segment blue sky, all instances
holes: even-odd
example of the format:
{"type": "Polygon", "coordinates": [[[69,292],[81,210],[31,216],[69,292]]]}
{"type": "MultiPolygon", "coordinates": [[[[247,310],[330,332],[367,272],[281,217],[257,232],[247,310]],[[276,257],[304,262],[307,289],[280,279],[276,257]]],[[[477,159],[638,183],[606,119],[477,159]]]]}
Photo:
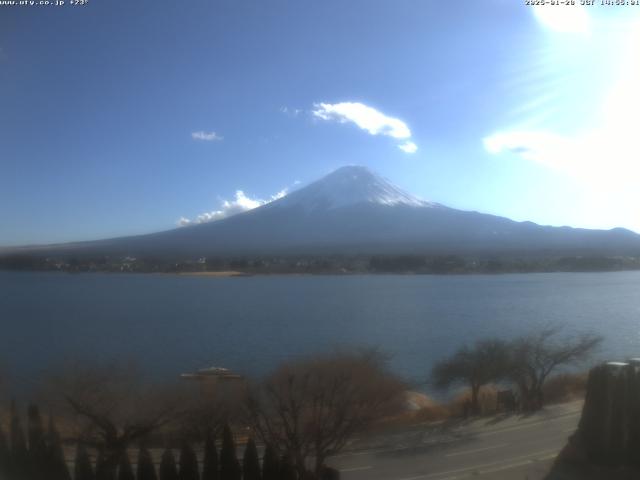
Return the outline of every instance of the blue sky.
{"type": "Polygon", "coordinates": [[[640,149],[637,113],[640,109],[640,7],[529,7],[512,0],[410,1],[283,1],[195,0],[170,2],[90,0],[86,6],[0,8],[0,245],[83,240],[169,229],[181,222],[210,220],[256,206],[346,164],[364,164],[416,195],[457,208],[472,209],[545,224],[606,228],[621,226],[640,231],[640,149]]]}

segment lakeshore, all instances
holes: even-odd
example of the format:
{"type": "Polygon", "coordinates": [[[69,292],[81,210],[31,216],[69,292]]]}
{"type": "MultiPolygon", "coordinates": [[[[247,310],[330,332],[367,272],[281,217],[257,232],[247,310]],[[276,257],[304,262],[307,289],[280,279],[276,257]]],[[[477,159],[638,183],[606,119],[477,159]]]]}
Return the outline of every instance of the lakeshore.
{"type": "Polygon", "coordinates": [[[199,272],[177,272],[174,274],[182,276],[205,277],[246,277],[251,276],[254,274],[244,272],[236,271],[203,271],[199,272]]]}

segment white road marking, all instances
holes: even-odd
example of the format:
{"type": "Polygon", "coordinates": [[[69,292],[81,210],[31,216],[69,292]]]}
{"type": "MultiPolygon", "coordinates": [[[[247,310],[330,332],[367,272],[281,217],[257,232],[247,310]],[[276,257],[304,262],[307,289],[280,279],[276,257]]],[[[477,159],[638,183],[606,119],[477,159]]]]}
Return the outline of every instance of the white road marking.
{"type": "Polygon", "coordinates": [[[542,457],[535,459],[538,461],[544,461],[554,459],[559,455],[559,453],[555,453],[553,454],[552,454],[542,457]]]}
{"type": "MultiPolygon", "coordinates": [[[[519,466],[543,459],[550,455],[557,455],[557,449],[536,452],[525,455],[510,458],[509,461],[520,460],[527,460],[518,464],[510,464],[504,465],[502,461],[498,461],[446,471],[438,472],[410,477],[405,477],[397,480],[424,480],[449,475],[453,475],[467,472],[474,473],[483,469],[493,467],[499,468],[503,467],[508,468],[517,468],[513,465],[519,466]]],[[[446,480],[441,478],[440,480],[446,480]]]]}
{"type": "Polygon", "coordinates": [[[356,467],[350,468],[340,469],[340,472],[351,472],[367,470],[374,468],[371,466],[362,466],[360,467],[356,467]]]}
{"type": "Polygon", "coordinates": [[[477,437],[482,437],[494,435],[504,432],[508,432],[513,431],[520,430],[554,421],[567,419],[567,417],[576,416],[580,414],[580,412],[576,412],[575,414],[571,414],[560,417],[533,422],[529,422],[526,424],[507,427],[486,432],[482,432],[474,434],[471,434],[477,437]]]}
{"type": "MultiPolygon", "coordinates": [[[[506,465],[498,467],[491,469],[469,472],[463,475],[466,477],[473,476],[479,476],[520,467],[535,463],[535,462],[542,461],[550,460],[556,458],[558,454],[555,453],[544,457],[541,457],[520,462],[506,465]]],[[[459,476],[451,476],[447,477],[440,478],[437,480],[457,480],[463,478],[459,476]]]]}
{"type": "Polygon", "coordinates": [[[500,444],[496,445],[474,449],[455,452],[447,454],[445,454],[445,457],[452,457],[469,454],[481,452],[488,450],[500,448],[507,446],[509,444],[500,444]]]}
{"type": "Polygon", "coordinates": [[[349,457],[353,457],[367,455],[371,454],[384,453],[398,451],[406,449],[410,447],[396,447],[394,448],[365,450],[357,452],[340,454],[341,455],[337,455],[330,457],[333,459],[349,457]]]}
{"type": "MultiPolygon", "coordinates": [[[[543,457],[531,459],[523,461],[516,463],[509,464],[494,468],[479,471],[477,475],[482,475],[507,470],[524,466],[534,463],[538,461],[544,461],[549,460],[555,458],[559,454],[555,453],[543,457]]],[[[439,480],[444,480],[443,478],[439,480]]]]}

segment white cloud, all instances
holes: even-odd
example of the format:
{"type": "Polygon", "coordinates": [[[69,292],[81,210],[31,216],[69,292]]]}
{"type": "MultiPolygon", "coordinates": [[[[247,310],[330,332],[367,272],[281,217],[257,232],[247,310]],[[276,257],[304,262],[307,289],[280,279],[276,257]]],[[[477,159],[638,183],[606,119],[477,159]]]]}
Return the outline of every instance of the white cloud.
{"type": "Polygon", "coordinates": [[[353,102],[343,102],[335,104],[320,103],[314,105],[313,115],[324,120],[335,120],[341,123],[353,122],[359,127],[373,135],[384,135],[399,139],[403,139],[411,137],[411,131],[404,122],[398,119],[387,116],[375,109],[361,103],[353,102]]]}
{"type": "Polygon", "coordinates": [[[487,151],[494,154],[512,153],[525,160],[537,163],[567,176],[570,184],[576,182],[585,193],[575,199],[576,204],[574,213],[578,219],[582,215],[582,226],[597,228],[608,228],[624,226],[640,233],[640,197],[638,187],[640,180],[640,139],[631,135],[623,124],[617,129],[605,126],[571,135],[558,135],[548,132],[526,131],[503,131],[484,138],[484,145],[487,151]]]}
{"type": "Polygon", "coordinates": [[[269,203],[272,201],[279,200],[277,199],[284,198],[288,193],[288,188],[286,188],[281,190],[275,194],[271,196],[270,200],[265,203],[269,203]]]}
{"type": "Polygon", "coordinates": [[[288,106],[284,106],[280,108],[280,112],[293,117],[296,117],[302,113],[301,109],[286,107],[288,106]]]}
{"type": "MultiPolygon", "coordinates": [[[[312,111],[312,115],[317,118],[327,121],[336,121],[339,123],[353,123],[361,129],[366,131],[372,135],[381,135],[400,140],[407,140],[411,138],[411,132],[406,123],[399,119],[390,117],[375,109],[362,103],[356,102],[343,102],[335,104],[321,103],[316,103],[312,111]]],[[[407,141],[398,146],[400,149],[407,153],[413,153],[418,149],[414,142],[407,141]]]]}
{"type": "Polygon", "coordinates": [[[205,223],[219,220],[244,212],[251,210],[279,199],[285,197],[289,190],[285,188],[273,195],[267,200],[248,197],[242,190],[236,190],[234,200],[224,200],[219,209],[200,214],[193,220],[183,217],[177,221],[177,226],[184,226],[205,223]]]}
{"type": "Polygon", "coordinates": [[[192,138],[196,140],[211,141],[219,141],[223,140],[223,137],[213,131],[209,132],[201,131],[197,131],[191,133],[192,138]]]}
{"type": "Polygon", "coordinates": [[[533,161],[557,168],[570,168],[570,163],[574,161],[575,145],[569,138],[545,131],[527,131],[514,130],[495,133],[484,138],[483,143],[486,150],[492,154],[500,154],[506,152],[517,154],[527,160],[533,161]]]}
{"type": "Polygon", "coordinates": [[[418,148],[416,144],[414,142],[408,141],[404,143],[399,145],[398,148],[407,153],[411,154],[416,152],[418,148]]]}

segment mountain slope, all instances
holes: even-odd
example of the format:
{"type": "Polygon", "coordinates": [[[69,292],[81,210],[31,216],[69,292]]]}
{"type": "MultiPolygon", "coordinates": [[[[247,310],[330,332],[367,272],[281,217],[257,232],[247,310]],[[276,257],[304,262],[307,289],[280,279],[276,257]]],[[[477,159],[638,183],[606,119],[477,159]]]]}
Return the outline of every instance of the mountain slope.
{"type": "Polygon", "coordinates": [[[530,222],[516,222],[502,217],[453,209],[414,197],[363,167],[344,167],[305,187],[269,204],[219,221],[189,226],[153,234],[47,247],[46,251],[60,253],[147,256],[195,256],[261,254],[337,254],[412,253],[441,254],[446,253],[591,254],[640,254],[640,235],[624,229],[594,230],[540,226],[530,222]]]}

